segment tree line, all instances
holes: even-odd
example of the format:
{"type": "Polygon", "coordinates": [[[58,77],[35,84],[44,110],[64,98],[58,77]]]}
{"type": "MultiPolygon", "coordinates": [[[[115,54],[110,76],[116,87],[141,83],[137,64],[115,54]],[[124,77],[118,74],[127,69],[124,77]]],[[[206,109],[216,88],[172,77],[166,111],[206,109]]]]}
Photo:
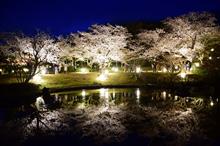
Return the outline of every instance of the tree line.
{"type": "Polygon", "coordinates": [[[145,60],[151,63],[152,68],[155,72],[158,66],[163,66],[172,71],[177,67],[183,70],[185,65],[196,61],[202,64],[207,55],[210,50],[207,49],[206,44],[213,36],[219,35],[219,26],[216,22],[216,18],[211,14],[207,12],[198,13],[193,12],[179,16],[162,20],[163,27],[157,27],[150,29],[143,29],[134,34],[128,31],[128,30],[125,26],[113,25],[109,24],[103,25],[99,25],[95,24],[88,28],[88,31],[83,32],[71,33],[66,36],[53,37],[44,32],[37,32],[35,36],[30,36],[20,33],[11,33],[4,36],[3,32],[0,36],[0,61],[5,63],[13,68],[15,73],[22,78],[21,82],[29,82],[34,76],[40,72],[40,67],[48,63],[59,65],[63,64],[67,60],[79,60],[86,61],[91,68],[96,63],[99,67],[100,71],[102,72],[113,62],[119,62],[131,67],[133,63],[138,60],[145,60]]]}

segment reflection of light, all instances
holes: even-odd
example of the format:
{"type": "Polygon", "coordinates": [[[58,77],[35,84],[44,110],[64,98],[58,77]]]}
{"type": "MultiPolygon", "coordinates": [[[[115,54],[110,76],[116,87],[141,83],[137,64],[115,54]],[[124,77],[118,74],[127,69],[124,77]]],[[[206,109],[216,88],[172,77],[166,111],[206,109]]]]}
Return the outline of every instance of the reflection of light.
{"type": "Polygon", "coordinates": [[[175,96],[174,99],[177,100],[178,100],[178,96],[175,96]]]}
{"type": "Polygon", "coordinates": [[[28,72],[30,70],[27,68],[23,68],[24,73],[25,72],[28,72]]]}
{"type": "Polygon", "coordinates": [[[81,94],[83,98],[84,96],[85,98],[86,94],[85,89],[84,91],[83,89],[81,94]]]}
{"type": "Polygon", "coordinates": [[[2,72],[2,69],[0,69],[0,72],[2,72]]]}
{"type": "Polygon", "coordinates": [[[34,82],[39,82],[37,83],[42,82],[42,79],[40,75],[38,74],[34,76],[33,79],[34,82]]]}
{"type": "Polygon", "coordinates": [[[55,93],[55,101],[58,101],[59,96],[57,95],[59,94],[55,93]]]}
{"type": "Polygon", "coordinates": [[[162,94],[163,99],[166,99],[166,91],[163,91],[162,94]]]}
{"type": "Polygon", "coordinates": [[[209,51],[213,52],[214,50],[214,48],[213,48],[209,51]]]}
{"type": "Polygon", "coordinates": [[[218,98],[217,97],[216,102],[218,102],[218,98]]]}
{"type": "Polygon", "coordinates": [[[112,71],[117,72],[118,72],[118,68],[116,67],[112,67],[112,71]]]}
{"type": "Polygon", "coordinates": [[[167,72],[167,70],[164,66],[163,71],[163,72],[167,72]]]}
{"type": "Polygon", "coordinates": [[[194,63],[196,67],[199,67],[201,65],[199,64],[201,63],[197,62],[195,63],[194,63]]]}
{"type": "Polygon", "coordinates": [[[68,99],[68,95],[66,94],[65,93],[64,97],[67,102],[68,99]]]}
{"type": "Polygon", "coordinates": [[[86,68],[81,68],[80,71],[82,73],[88,73],[90,71],[86,68]]]}
{"type": "Polygon", "coordinates": [[[186,77],[186,73],[182,72],[178,75],[182,78],[185,78],[186,77]]]}
{"type": "Polygon", "coordinates": [[[83,102],[84,103],[79,103],[78,106],[79,109],[84,109],[85,107],[85,103],[83,102]]]}
{"type": "Polygon", "coordinates": [[[108,98],[109,96],[108,89],[105,93],[105,98],[108,98]]]}
{"type": "Polygon", "coordinates": [[[113,88],[113,99],[115,99],[115,90],[113,88]]]}
{"type": "Polygon", "coordinates": [[[101,88],[100,91],[100,97],[103,97],[108,98],[109,95],[108,90],[109,89],[101,88]]]}
{"type": "Polygon", "coordinates": [[[43,98],[42,97],[38,97],[36,100],[35,105],[37,109],[37,110],[41,111],[45,110],[45,103],[43,98]]]}
{"type": "Polygon", "coordinates": [[[212,60],[212,58],[213,57],[209,56],[209,60],[212,60]]]}
{"type": "Polygon", "coordinates": [[[103,97],[108,98],[109,96],[109,94],[108,89],[102,88],[100,90],[100,97],[103,97]]]}
{"type": "Polygon", "coordinates": [[[102,74],[97,77],[96,80],[101,81],[105,81],[107,79],[107,75],[102,73],[102,74]]]}
{"type": "Polygon", "coordinates": [[[141,98],[140,97],[140,89],[138,88],[137,87],[136,94],[137,99],[141,98]]]}
{"type": "Polygon", "coordinates": [[[140,73],[141,72],[141,68],[140,67],[136,67],[136,73],[140,73]]]}
{"type": "Polygon", "coordinates": [[[177,70],[179,68],[176,64],[175,69],[177,70]]]}
{"type": "Polygon", "coordinates": [[[212,100],[210,103],[210,106],[214,106],[214,102],[212,100]]]}
{"type": "Polygon", "coordinates": [[[12,70],[12,73],[14,73],[14,70],[12,70]]]}

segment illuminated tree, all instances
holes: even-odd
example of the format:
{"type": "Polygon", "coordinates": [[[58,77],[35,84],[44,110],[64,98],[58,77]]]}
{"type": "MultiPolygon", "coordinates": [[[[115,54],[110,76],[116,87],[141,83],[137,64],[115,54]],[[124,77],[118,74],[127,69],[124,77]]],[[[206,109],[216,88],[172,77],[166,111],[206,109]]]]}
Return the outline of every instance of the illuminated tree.
{"type": "Polygon", "coordinates": [[[6,50],[4,50],[5,55],[8,57],[8,60],[14,68],[14,70],[18,77],[19,82],[24,82],[26,83],[30,81],[34,76],[40,72],[40,67],[45,63],[57,63],[58,59],[58,54],[60,50],[55,42],[55,40],[51,38],[48,34],[41,32],[37,33],[34,37],[30,37],[22,35],[17,35],[13,37],[14,38],[9,40],[8,39],[7,44],[11,47],[6,50]]]}
{"type": "Polygon", "coordinates": [[[206,12],[200,13],[194,13],[194,12],[174,18],[169,18],[163,22],[170,27],[171,27],[171,32],[173,36],[178,42],[174,48],[175,48],[176,52],[177,52],[191,62],[196,58],[201,61],[203,59],[204,45],[203,39],[208,35],[212,35],[216,33],[218,28],[215,23],[216,19],[212,14],[206,12]]]}
{"type": "Polygon", "coordinates": [[[138,36],[141,42],[145,44],[145,52],[143,56],[147,59],[151,60],[153,63],[157,62],[165,64],[171,67],[176,64],[183,68],[187,61],[191,62],[196,59],[201,61],[204,56],[204,38],[215,33],[216,33],[218,27],[216,26],[215,21],[217,19],[210,14],[205,12],[203,13],[192,13],[174,18],[170,18],[164,21],[164,24],[167,26],[163,29],[158,29],[149,31],[149,30],[141,32],[138,36]]]}
{"type": "Polygon", "coordinates": [[[74,44],[74,48],[72,51],[76,57],[81,58],[85,59],[83,60],[89,59],[91,65],[95,63],[99,64],[101,70],[102,70],[108,66],[111,61],[116,61],[125,62],[125,53],[127,50],[126,48],[127,44],[127,40],[130,36],[130,35],[127,30],[127,29],[121,26],[113,26],[109,24],[107,25],[93,25],[90,29],[89,27],[89,32],[80,32],[76,34],[71,34],[70,38],[72,42],[70,43],[74,44]]]}
{"type": "Polygon", "coordinates": [[[220,62],[220,33],[217,33],[219,34],[213,36],[206,39],[205,44],[206,51],[204,55],[202,67],[203,68],[212,76],[210,77],[215,79],[214,80],[218,81],[217,78],[219,78],[220,62]]]}

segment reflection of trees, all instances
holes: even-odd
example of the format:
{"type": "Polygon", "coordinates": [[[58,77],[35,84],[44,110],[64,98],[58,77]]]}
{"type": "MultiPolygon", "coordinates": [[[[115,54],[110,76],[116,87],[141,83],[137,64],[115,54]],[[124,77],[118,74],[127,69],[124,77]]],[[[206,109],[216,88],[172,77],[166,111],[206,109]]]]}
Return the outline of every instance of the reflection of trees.
{"type": "MultiPolygon", "coordinates": [[[[216,104],[217,100],[208,98],[184,97],[177,96],[167,91],[145,92],[141,92],[140,98],[136,98],[136,94],[132,91],[126,92],[127,91],[114,92],[114,93],[109,90],[107,95],[106,93],[102,98],[99,93],[87,94],[84,96],[78,94],[60,95],[57,100],[61,102],[63,108],[60,110],[44,113],[41,120],[49,127],[49,129],[42,125],[42,130],[46,133],[50,134],[49,132],[55,133],[59,132],[63,133],[68,132],[73,135],[77,134],[84,139],[89,138],[100,144],[115,142],[120,142],[124,139],[131,133],[137,134],[144,138],[137,142],[139,142],[144,139],[150,139],[152,145],[157,145],[157,142],[167,144],[173,143],[173,145],[184,145],[195,132],[198,137],[204,136],[200,133],[201,117],[205,117],[202,122],[205,123],[208,114],[203,111],[208,109],[211,111],[216,104]],[[214,101],[214,106],[210,106],[210,100],[214,101]],[[82,103],[84,105],[80,108],[76,108],[82,103]]],[[[31,124],[25,125],[31,130],[36,124],[36,120],[32,119],[31,124]]],[[[214,119],[210,119],[207,121],[211,121],[214,119]]]]}

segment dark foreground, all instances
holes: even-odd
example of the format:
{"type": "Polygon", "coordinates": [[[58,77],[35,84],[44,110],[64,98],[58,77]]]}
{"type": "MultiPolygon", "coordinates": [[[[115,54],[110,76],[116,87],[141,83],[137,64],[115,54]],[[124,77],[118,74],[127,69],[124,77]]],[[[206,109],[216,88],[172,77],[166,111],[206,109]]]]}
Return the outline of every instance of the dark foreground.
{"type": "Polygon", "coordinates": [[[151,90],[135,88],[131,89],[106,89],[102,88],[97,90],[82,90],[65,93],[55,93],[50,100],[46,101],[48,109],[44,109],[44,106],[39,99],[37,104],[25,105],[13,108],[9,107],[1,107],[1,125],[0,130],[1,145],[26,145],[31,146],[38,145],[138,145],[143,146],[150,145],[154,146],[163,145],[205,145],[220,145],[220,109],[218,97],[208,96],[191,97],[189,96],[180,96],[168,90],[151,90]],[[36,109],[44,111],[38,112],[36,109]]]}

